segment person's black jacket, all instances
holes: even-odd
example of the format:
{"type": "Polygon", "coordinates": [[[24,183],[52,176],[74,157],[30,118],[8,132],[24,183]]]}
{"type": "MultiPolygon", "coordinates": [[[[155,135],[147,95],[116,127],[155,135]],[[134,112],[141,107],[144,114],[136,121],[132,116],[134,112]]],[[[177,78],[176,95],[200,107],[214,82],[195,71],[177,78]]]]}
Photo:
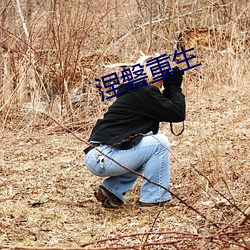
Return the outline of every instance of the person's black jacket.
{"type": "MultiPolygon", "coordinates": [[[[95,141],[114,146],[121,149],[126,149],[130,148],[139,141],[143,136],[145,134],[151,131],[155,134],[158,132],[159,126],[159,122],[163,121],[170,122],[182,122],[185,118],[185,97],[182,93],[180,87],[173,87],[173,91],[167,94],[168,98],[163,95],[157,87],[150,85],[138,88],[133,91],[129,90],[124,94],[118,96],[115,102],[110,106],[103,119],[99,119],[93,129],[90,137],[88,141],[95,141]]],[[[118,93],[122,92],[127,88],[123,85],[118,93]]]]}

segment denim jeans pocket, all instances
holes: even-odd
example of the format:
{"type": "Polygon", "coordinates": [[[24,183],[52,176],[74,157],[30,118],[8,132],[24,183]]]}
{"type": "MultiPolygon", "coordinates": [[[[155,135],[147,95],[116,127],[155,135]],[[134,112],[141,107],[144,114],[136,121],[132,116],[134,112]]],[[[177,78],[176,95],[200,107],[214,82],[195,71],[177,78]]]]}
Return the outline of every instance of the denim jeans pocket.
{"type": "Polygon", "coordinates": [[[103,155],[108,155],[112,150],[112,148],[106,145],[103,145],[96,148],[99,150],[94,149],[89,152],[85,157],[85,164],[90,172],[98,176],[107,176],[106,174],[106,170],[105,163],[108,159],[103,155]]]}

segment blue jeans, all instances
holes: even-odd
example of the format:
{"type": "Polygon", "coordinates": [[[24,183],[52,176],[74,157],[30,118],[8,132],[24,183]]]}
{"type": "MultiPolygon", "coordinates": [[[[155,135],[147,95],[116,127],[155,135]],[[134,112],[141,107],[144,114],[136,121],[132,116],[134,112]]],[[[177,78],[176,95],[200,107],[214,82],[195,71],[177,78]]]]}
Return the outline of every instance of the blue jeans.
{"type": "MultiPolygon", "coordinates": [[[[167,137],[161,134],[157,134],[155,135],[147,135],[137,144],[133,147],[127,150],[122,150],[106,145],[102,145],[97,148],[104,154],[110,157],[122,165],[139,173],[144,175],[148,180],[155,182],[168,189],[170,188],[170,169],[169,165],[170,155],[169,150],[170,146],[167,137]]],[[[93,149],[85,155],[85,163],[90,172],[91,172],[95,175],[103,177],[108,177],[99,185],[106,187],[108,190],[119,198],[124,202],[124,196],[129,189],[133,186],[139,175],[134,174],[123,168],[106,157],[104,157],[102,166],[98,160],[100,153],[95,149],[93,149]]],[[[153,184],[146,180],[144,180],[140,192],[140,202],[151,203],[156,203],[170,200],[170,194],[162,188],[153,184]]]]}

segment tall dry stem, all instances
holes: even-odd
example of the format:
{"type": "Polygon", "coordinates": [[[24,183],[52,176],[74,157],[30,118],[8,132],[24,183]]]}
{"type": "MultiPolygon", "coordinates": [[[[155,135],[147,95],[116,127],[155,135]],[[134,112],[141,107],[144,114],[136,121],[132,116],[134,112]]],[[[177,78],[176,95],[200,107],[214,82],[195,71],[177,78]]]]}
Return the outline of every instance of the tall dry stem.
{"type": "Polygon", "coordinates": [[[152,25],[153,17],[153,2],[152,0],[148,0],[148,4],[149,20],[149,43],[147,53],[150,54],[151,52],[152,43],[153,35],[152,25]]]}
{"type": "Polygon", "coordinates": [[[173,19],[175,12],[175,2],[174,0],[170,0],[169,3],[169,12],[168,27],[168,37],[169,41],[172,41],[173,37],[174,27],[174,17],[173,19]]]}

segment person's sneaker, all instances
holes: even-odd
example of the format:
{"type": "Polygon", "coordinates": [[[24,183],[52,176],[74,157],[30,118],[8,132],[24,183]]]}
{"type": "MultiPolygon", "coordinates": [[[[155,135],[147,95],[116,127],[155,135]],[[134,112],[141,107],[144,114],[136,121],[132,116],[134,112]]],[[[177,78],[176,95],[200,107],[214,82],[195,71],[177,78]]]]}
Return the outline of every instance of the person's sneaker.
{"type": "Polygon", "coordinates": [[[140,208],[143,210],[152,210],[159,207],[166,207],[171,206],[172,203],[170,199],[169,201],[154,203],[149,203],[139,202],[140,208]]]}
{"type": "Polygon", "coordinates": [[[101,205],[105,208],[119,208],[123,203],[117,196],[113,194],[106,188],[102,186],[99,186],[94,192],[94,194],[97,200],[103,204],[101,205]]]}

